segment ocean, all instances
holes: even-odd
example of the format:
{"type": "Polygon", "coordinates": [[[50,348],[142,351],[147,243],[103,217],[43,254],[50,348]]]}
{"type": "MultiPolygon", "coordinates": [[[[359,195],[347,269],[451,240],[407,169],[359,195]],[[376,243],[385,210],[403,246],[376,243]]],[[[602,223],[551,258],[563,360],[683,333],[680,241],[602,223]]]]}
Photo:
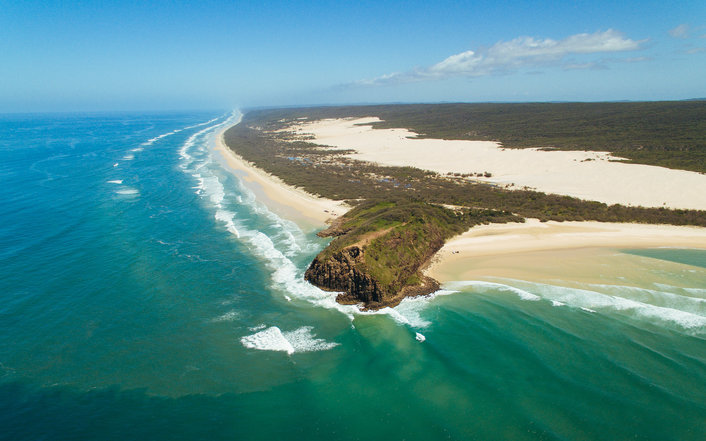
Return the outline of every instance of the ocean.
{"type": "Polygon", "coordinates": [[[216,133],[239,120],[239,112],[0,115],[0,439],[5,440],[376,440],[617,440],[703,440],[706,433],[706,252],[698,249],[614,250],[566,270],[567,276],[542,281],[492,278],[449,283],[433,296],[404,300],[400,306],[372,314],[335,304],[334,295],[320,291],[302,280],[307,264],[328,243],[315,235],[317,229],[279,217],[262,204],[213,149],[216,133]],[[588,278],[574,276],[591,270],[588,278]]]}

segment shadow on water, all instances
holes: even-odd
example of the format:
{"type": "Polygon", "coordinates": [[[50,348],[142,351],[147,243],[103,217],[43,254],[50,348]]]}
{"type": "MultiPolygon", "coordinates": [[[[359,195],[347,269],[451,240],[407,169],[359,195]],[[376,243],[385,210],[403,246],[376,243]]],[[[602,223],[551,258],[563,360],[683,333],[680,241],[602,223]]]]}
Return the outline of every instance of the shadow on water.
{"type": "MultiPolygon", "coordinates": [[[[335,427],[326,427],[325,423],[312,418],[311,409],[301,404],[293,406],[291,400],[272,400],[266,393],[230,394],[219,396],[191,395],[175,398],[149,395],[144,389],[124,390],[114,387],[86,392],[78,392],[65,387],[37,388],[17,381],[0,386],[0,439],[13,440],[87,440],[91,439],[114,440],[137,439],[153,440],[236,439],[293,439],[316,433],[335,434],[335,427]]],[[[306,395],[306,388],[301,382],[282,386],[281,395],[293,397],[306,395]]]]}

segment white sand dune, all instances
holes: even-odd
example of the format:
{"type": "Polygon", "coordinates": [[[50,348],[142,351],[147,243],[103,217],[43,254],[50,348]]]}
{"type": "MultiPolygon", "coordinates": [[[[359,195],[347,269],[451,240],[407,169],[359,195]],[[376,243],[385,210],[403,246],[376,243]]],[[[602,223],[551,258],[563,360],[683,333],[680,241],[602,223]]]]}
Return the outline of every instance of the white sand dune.
{"type": "Polygon", "coordinates": [[[442,173],[491,173],[491,177],[478,179],[515,189],[527,187],[543,192],[565,195],[612,204],[706,210],[706,174],[646,165],[624,163],[605,152],[566,151],[530,149],[505,149],[497,142],[429,139],[415,139],[417,134],[406,129],[373,129],[368,123],[380,121],[376,116],[353,119],[329,119],[297,123],[288,129],[300,134],[314,136],[309,142],[341,149],[354,149],[353,158],[390,166],[410,166],[442,173]]]}

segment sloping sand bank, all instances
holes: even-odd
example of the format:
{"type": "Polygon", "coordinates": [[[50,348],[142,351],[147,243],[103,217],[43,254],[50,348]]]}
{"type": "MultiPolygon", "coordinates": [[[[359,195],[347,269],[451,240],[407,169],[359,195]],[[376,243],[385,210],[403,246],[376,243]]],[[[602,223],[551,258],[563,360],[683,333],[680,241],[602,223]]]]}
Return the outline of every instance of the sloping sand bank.
{"type": "Polygon", "coordinates": [[[251,164],[235,153],[224,143],[223,131],[217,135],[215,151],[220,154],[228,166],[256,194],[257,198],[278,214],[295,221],[320,228],[332,219],[345,213],[350,207],[345,203],[315,196],[300,189],[287,185],[280,179],[251,164]]]}
{"type": "Polygon", "coordinates": [[[367,124],[381,120],[375,116],[355,119],[331,119],[297,123],[288,129],[302,135],[313,135],[314,139],[308,141],[341,149],[354,149],[353,158],[391,166],[410,166],[442,173],[491,173],[491,177],[478,179],[512,188],[528,187],[542,192],[565,195],[612,204],[706,210],[706,174],[653,166],[625,163],[605,152],[564,151],[531,149],[505,149],[497,142],[426,139],[413,139],[418,135],[406,129],[374,129],[367,124]]]}
{"type": "Polygon", "coordinates": [[[531,280],[552,274],[552,266],[560,267],[562,274],[570,270],[569,261],[577,262],[574,277],[590,274],[579,262],[578,257],[593,253],[602,248],[604,253],[623,248],[646,248],[665,247],[706,249],[706,228],[677,226],[588,222],[540,222],[534,218],[523,224],[494,224],[475,227],[447,242],[435,257],[426,274],[443,282],[455,280],[472,280],[489,276],[506,277],[531,280]]]}

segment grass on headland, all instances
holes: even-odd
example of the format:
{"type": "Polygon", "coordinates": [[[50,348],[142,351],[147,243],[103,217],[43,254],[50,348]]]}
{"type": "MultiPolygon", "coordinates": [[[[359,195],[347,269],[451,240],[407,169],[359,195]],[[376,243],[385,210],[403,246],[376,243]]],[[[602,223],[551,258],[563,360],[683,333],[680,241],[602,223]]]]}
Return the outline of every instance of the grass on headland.
{"type": "Polygon", "coordinates": [[[524,222],[523,218],[502,211],[483,209],[463,209],[453,210],[440,206],[419,201],[403,200],[387,201],[366,201],[344,215],[326,234],[338,235],[317,258],[322,261],[327,259],[333,254],[345,248],[356,245],[365,250],[365,258],[358,270],[372,276],[388,296],[392,296],[406,286],[418,284],[421,280],[420,267],[427,261],[442,247],[446,240],[465,231],[475,225],[491,223],[524,222]]]}

